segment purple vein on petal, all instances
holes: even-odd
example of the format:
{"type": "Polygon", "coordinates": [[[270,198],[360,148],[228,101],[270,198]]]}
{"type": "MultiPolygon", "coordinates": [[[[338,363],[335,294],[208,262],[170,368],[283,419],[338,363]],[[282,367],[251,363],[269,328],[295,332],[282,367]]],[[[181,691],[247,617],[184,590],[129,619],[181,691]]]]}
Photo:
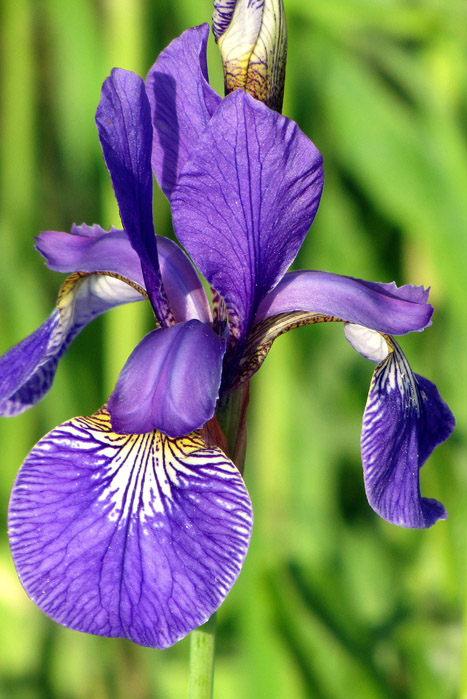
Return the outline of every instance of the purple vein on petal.
{"type": "Polygon", "coordinates": [[[369,503],[380,516],[391,523],[410,528],[426,528],[447,517],[444,507],[438,500],[420,496],[419,471],[435,448],[449,437],[455,425],[454,417],[433,383],[414,373],[400,347],[392,337],[387,338],[387,357],[382,346],[369,340],[369,332],[350,324],[346,329],[346,337],[355,349],[373,361],[383,358],[376,368],[371,383],[362,423],[361,447],[365,486],[369,503]]]}
{"type": "Polygon", "coordinates": [[[120,69],[114,69],[103,85],[100,102],[96,114],[96,121],[105,161],[111,177],[120,212],[121,219],[132,245],[140,258],[147,291],[159,322],[166,326],[171,319],[171,315],[164,292],[158,262],[157,248],[153,224],[152,199],[153,188],[151,162],[152,140],[152,129],[149,103],[146,94],[143,80],[134,73],[120,69]]]}
{"type": "Polygon", "coordinates": [[[41,440],[26,459],[15,483],[10,504],[9,528],[12,553],[19,576],[29,596],[46,614],[67,627],[104,636],[125,637],[142,645],[163,648],[171,645],[208,619],[223,601],[238,575],[248,548],[252,524],[251,502],[239,472],[219,449],[208,448],[199,436],[194,434],[179,440],[171,440],[156,432],[143,435],[119,435],[112,432],[106,412],[89,418],[77,418],[58,427],[41,440]]]}
{"type": "Polygon", "coordinates": [[[172,209],[175,232],[202,274],[224,299],[228,307],[231,332],[240,338],[245,336],[253,320],[258,304],[282,276],[295,257],[317,211],[323,183],[322,160],[317,149],[292,121],[274,112],[238,89],[224,100],[211,119],[180,173],[178,184],[172,195],[172,209]]]}
{"type": "Polygon", "coordinates": [[[56,308],[48,319],[36,331],[16,345],[0,358],[0,415],[7,417],[15,416],[35,405],[49,390],[53,382],[59,361],[77,334],[91,321],[104,312],[116,306],[141,300],[145,298],[139,291],[125,281],[109,276],[94,274],[87,275],[73,274],[65,281],[60,290],[56,308]]]}

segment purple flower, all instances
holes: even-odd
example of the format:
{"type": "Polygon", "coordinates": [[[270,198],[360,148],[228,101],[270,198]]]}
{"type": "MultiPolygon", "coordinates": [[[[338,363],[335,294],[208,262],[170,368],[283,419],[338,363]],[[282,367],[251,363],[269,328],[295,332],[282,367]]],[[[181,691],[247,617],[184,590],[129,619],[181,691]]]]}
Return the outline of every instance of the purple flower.
{"type": "Polygon", "coordinates": [[[363,419],[362,450],[365,483],[370,504],[384,519],[406,527],[427,527],[447,515],[440,502],[420,497],[419,470],[436,445],[448,437],[455,421],[432,383],[414,374],[392,336],[425,329],[433,314],[424,288],[368,282],[318,271],[287,272],[316,214],[323,185],[322,159],[317,149],[293,122],[238,89],[222,100],[208,85],[206,65],[207,25],[186,31],[160,55],[145,82],[128,71],[114,70],[104,84],[97,114],[97,128],[119,206],[124,230],[103,231],[99,226],[74,226],[70,234],[48,231],[37,238],[37,247],[51,269],[70,274],[60,290],[56,308],[44,324],[0,359],[0,412],[5,416],[15,415],[35,404],[50,388],[58,361],[78,332],[94,317],[119,304],[148,299],[154,311],[155,329],[142,339],[126,362],[106,406],[90,418],[74,418],[51,431],[31,451],[17,476],[10,504],[10,546],[20,578],[29,596],[52,618],[70,628],[107,636],[124,636],[140,644],[162,648],[172,644],[205,621],[218,608],[238,576],[248,548],[252,524],[251,502],[239,471],[219,445],[223,439],[212,439],[236,389],[249,383],[278,335],[306,323],[345,321],[346,336],[355,349],[377,363],[363,419]],[[152,211],[152,171],[171,203],[175,234],[214,291],[212,309],[191,260],[175,243],[154,234],[152,211]]]}

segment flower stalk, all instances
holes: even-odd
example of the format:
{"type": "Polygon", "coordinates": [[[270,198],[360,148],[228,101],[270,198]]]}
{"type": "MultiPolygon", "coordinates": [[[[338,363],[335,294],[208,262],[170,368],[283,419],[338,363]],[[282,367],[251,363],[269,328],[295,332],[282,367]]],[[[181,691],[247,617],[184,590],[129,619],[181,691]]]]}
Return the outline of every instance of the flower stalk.
{"type": "Polygon", "coordinates": [[[216,627],[216,613],[214,613],[206,623],[191,632],[190,637],[189,685],[189,691],[188,695],[189,699],[211,699],[213,691],[216,627]]]}

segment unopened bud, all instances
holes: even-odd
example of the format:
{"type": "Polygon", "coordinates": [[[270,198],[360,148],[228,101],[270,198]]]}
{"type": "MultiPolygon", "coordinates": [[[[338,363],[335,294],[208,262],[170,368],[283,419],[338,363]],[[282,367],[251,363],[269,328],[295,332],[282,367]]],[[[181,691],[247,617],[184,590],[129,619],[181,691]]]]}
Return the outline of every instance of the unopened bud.
{"type": "Polygon", "coordinates": [[[287,32],[285,14],[282,0],[214,0],[213,31],[221,53],[224,68],[225,90],[227,95],[236,89],[241,88],[276,111],[281,112],[283,97],[287,49],[287,32]]]}

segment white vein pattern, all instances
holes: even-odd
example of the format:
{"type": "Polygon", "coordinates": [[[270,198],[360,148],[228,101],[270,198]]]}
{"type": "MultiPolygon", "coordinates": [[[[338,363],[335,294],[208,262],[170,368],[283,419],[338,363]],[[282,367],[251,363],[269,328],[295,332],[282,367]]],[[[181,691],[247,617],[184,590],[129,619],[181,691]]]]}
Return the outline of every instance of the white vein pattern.
{"type": "Polygon", "coordinates": [[[107,412],[101,412],[90,418],[77,418],[56,428],[38,443],[24,463],[14,488],[10,509],[10,536],[13,555],[21,581],[31,598],[52,618],[74,629],[111,636],[125,636],[142,645],[166,647],[209,618],[221,603],[236,580],[248,548],[252,525],[252,510],[248,493],[236,468],[219,449],[207,447],[197,433],[173,441],[159,432],[137,435],[117,435],[111,431],[107,412]]]}
{"type": "Polygon", "coordinates": [[[392,337],[387,337],[391,350],[387,358],[378,365],[373,376],[363,420],[361,447],[366,491],[369,502],[378,514],[388,521],[405,527],[424,528],[447,516],[442,504],[435,500],[420,497],[419,470],[434,448],[450,434],[454,424],[452,415],[433,384],[425,378],[414,374],[403,352],[392,337]]]}
{"type": "Polygon", "coordinates": [[[44,324],[1,358],[8,370],[2,371],[0,366],[0,392],[5,398],[0,404],[0,415],[9,417],[19,414],[39,401],[51,387],[59,361],[75,337],[90,321],[111,308],[127,303],[144,300],[144,296],[132,285],[118,278],[99,274],[87,274],[75,273],[66,279],[60,290],[56,308],[44,324]],[[10,385],[3,386],[3,381],[10,385]]]}

